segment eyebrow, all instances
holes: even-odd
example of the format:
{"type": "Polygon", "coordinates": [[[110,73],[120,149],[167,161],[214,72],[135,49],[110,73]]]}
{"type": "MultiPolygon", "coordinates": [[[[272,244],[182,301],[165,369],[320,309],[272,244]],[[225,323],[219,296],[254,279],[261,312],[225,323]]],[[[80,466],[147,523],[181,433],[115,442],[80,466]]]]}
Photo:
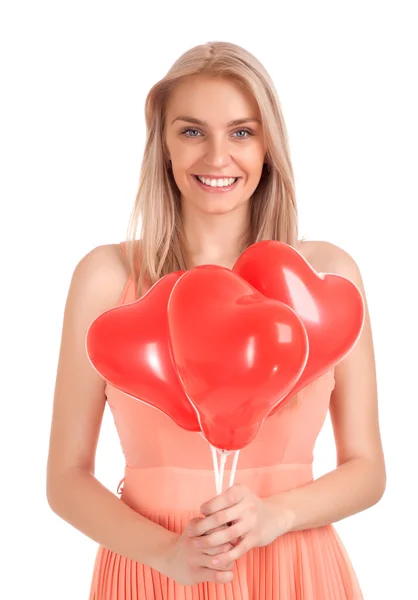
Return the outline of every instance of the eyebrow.
{"type": "MultiPolygon", "coordinates": [[[[187,122],[207,127],[208,123],[193,117],[187,116],[179,116],[174,119],[171,124],[178,120],[187,122]]],[[[227,123],[227,127],[238,125],[251,122],[257,122],[261,125],[261,120],[257,118],[250,117],[246,118],[236,119],[227,123]]]]}

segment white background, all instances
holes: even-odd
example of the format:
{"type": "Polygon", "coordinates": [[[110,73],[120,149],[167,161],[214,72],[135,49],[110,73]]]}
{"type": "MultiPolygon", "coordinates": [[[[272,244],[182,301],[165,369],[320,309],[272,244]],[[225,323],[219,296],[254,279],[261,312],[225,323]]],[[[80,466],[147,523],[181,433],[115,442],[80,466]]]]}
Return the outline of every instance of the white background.
{"type": "MultiPolygon", "coordinates": [[[[212,40],[230,41],[246,47],[264,63],[276,83],[289,132],[303,236],[331,241],[347,250],[357,261],[363,274],[372,320],[377,361],[381,427],[388,473],[387,491],[379,504],[336,525],[356,569],[366,600],[418,597],[416,581],[417,538],[415,483],[417,470],[416,351],[417,322],[416,265],[417,146],[416,31],[412,1],[384,2],[256,2],[160,3],[79,1],[67,2],[4,2],[0,14],[1,74],[1,145],[2,343],[3,347],[1,440],[3,531],[2,589],[13,586],[3,597],[72,600],[88,596],[96,544],[56,516],[46,504],[45,475],[51,412],[64,306],[72,272],[81,257],[97,245],[122,241],[136,193],[144,140],[144,99],[151,85],[163,76],[177,57],[192,46],[212,40]]],[[[123,474],[123,456],[107,411],[99,446],[97,477],[114,492],[123,474]]],[[[335,454],[330,424],[327,420],[316,445],[316,476],[334,468],[335,454]]]]}

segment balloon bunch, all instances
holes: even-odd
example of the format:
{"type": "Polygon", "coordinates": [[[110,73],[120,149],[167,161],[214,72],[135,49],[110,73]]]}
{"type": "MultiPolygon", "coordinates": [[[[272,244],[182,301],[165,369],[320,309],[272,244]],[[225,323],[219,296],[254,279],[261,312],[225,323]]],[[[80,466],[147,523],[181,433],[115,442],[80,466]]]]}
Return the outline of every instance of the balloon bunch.
{"type": "Polygon", "coordinates": [[[192,432],[200,432],[211,446],[217,494],[221,492],[226,459],[233,452],[234,457],[229,484],[233,484],[240,450],[254,439],[266,418],[279,410],[300,390],[342,360],[358,341],[364,322],[364,302],[358,287],[343,276],[317,273],[297,250],[282,242],[264,241],[252,245],[242,253],[232,270],[214,265],[205,265],[165,275],[139,300],[104,312],[92,322],[86,336],[86,348],[91,364],[101,376],[119,390],[162,411],[181,427],[192,432]]]}

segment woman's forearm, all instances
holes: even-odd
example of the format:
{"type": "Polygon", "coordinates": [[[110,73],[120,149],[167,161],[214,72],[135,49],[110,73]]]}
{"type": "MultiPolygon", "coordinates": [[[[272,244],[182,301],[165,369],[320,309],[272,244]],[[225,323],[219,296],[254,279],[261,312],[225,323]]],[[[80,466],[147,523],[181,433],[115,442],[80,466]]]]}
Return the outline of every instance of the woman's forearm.
{"type": "Polygon", "coordinates": [[[48,483],[48,501],[53,511],[84,534],[103,546],[117,553],[159,570],[164,552],[173,541],[176,535],[139,514],[132,509],[106,488],[90,473],[81,469],[75,469],[70,472],[54,479],[53,483],[48,483]]]}
{"type": "Polygon", "coordinates": [[[287,520],[286,531],[298,531],[327,525],[338,521],[364,510],[377,503],[382,496],[385,488],[386,478],[384,465],[358,458],[348,461],[334,470],[307,484],[264,499],[276,509],[279,521],[287,520]]]}

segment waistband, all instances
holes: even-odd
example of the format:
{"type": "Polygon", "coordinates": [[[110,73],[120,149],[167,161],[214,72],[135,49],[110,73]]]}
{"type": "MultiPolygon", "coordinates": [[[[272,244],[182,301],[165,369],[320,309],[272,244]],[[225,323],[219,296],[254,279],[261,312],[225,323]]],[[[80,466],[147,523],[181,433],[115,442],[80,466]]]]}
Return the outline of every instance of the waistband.
{"type": "MultiPolygon", "coordinates": [[[[138,512],[193,511],[199,511],[200,505],[216,496],[215,480],[213,471],[175,467],[161,467],[137,469],[125,466],[125,475],[118,487],[118,493],[123,501],[138,512]]],[[[246,485],[260,497],[267,497],[308,483],[313,480],[313,466],[311,462],[306,464],[281,464],[272,466],[247,469],[237,469],[234,483],[242,483],[246,485]]],[[[223,490],[227,488],[231,470],[225,469],[224,483],[223,490]]]]}

